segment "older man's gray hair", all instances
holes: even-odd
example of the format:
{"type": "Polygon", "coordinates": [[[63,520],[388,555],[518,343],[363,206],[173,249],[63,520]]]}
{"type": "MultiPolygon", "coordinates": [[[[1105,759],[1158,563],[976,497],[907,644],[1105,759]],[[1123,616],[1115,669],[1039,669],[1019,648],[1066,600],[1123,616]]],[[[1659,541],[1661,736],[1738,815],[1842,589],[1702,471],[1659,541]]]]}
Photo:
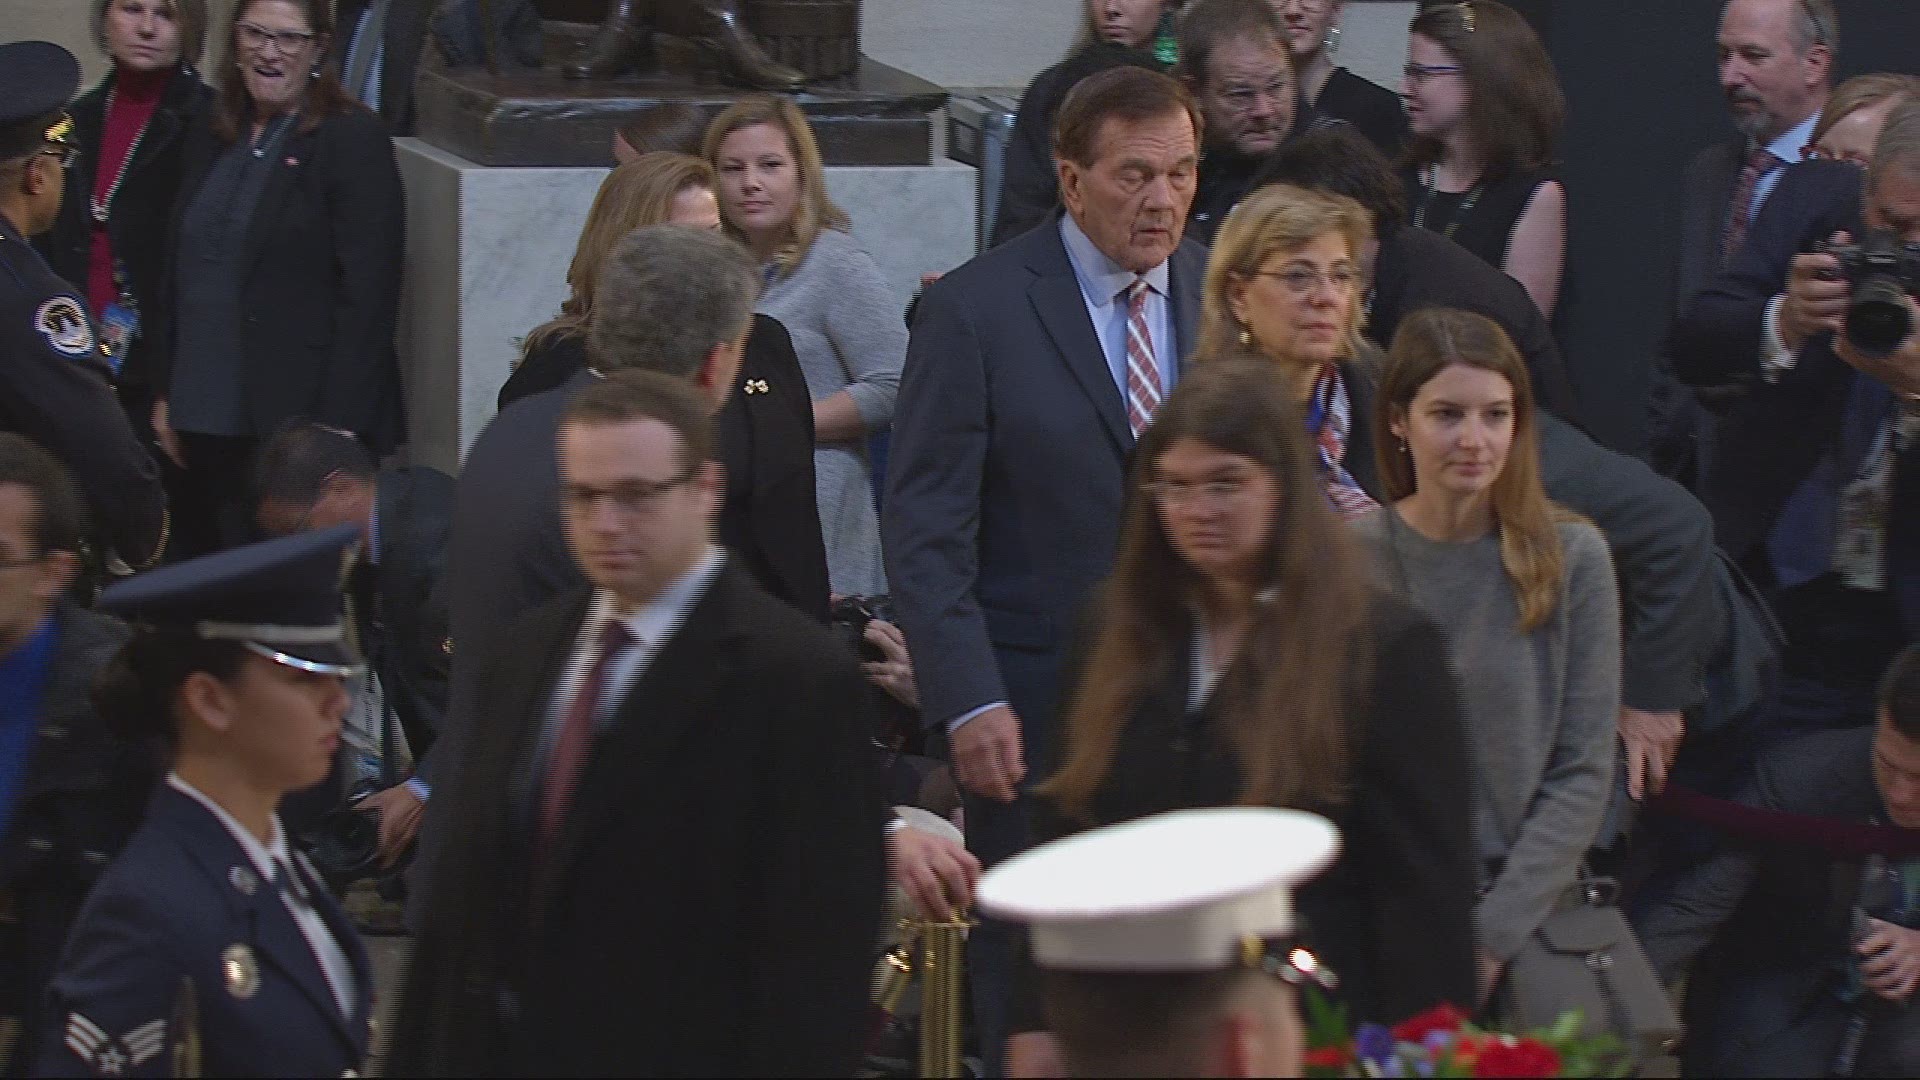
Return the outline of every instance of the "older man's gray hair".
{"type": "Polygon", "coordinates": [[[615,245],[601,269],[596,298],[587,329],[587,350],[591,364],[602,373],[637,367],[684,379],[696,373],[715,347],[737,343],[746,335],[759,290],[759,277],[749,253],[740,244],[718,233],[673,225],[656,225],[637,230],[615,245]]]}

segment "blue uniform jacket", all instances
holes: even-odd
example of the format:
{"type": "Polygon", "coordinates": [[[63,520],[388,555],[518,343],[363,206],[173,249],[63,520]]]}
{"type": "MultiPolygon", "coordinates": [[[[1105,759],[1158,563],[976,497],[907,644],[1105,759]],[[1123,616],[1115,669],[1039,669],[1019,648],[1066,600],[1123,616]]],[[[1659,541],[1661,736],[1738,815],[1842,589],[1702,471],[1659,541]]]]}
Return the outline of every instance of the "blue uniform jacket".
{"type": "Polygon", "coordinates": [[[191,1015],[197,1015],[201,1076],[339,1076],[361,1068],[368,1048],[372,979],[365,949],[341,909],[324,888],[309,889],[311,901],[347,955],[355,975],[357,994],[352,1018],[342,1016],[318,962],[273,883],[261,880],[247,854],[209,810],[169,785],[159,787],[146,821],[97,884],[75,925],[50,990],[37,1076],[171,1076],[191,1015]]]}

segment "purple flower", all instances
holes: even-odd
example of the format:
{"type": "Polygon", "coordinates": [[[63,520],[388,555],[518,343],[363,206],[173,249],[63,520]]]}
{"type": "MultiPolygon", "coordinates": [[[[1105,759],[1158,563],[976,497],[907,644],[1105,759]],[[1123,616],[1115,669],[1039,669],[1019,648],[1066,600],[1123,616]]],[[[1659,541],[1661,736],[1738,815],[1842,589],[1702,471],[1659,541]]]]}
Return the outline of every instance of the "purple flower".
{"type": "Polygon", "coordinates": [[[1452,1031],[1434,1031],[1424,1039],[1423,1044],[1427,1050],[1434,1054],[1438,1054],[1452,1049],[1457,1040],[1457,1033],[1452,1031]]]}
{"type": "Polygon", "coordinates": [[[1382,1067],[1394,1056],[1395,1041],[1388,1027],[1375,1023],[1366,1023],[1359,1027],[1355,1036],[1355,1051],[1357,1057],[1382,1067]]]}

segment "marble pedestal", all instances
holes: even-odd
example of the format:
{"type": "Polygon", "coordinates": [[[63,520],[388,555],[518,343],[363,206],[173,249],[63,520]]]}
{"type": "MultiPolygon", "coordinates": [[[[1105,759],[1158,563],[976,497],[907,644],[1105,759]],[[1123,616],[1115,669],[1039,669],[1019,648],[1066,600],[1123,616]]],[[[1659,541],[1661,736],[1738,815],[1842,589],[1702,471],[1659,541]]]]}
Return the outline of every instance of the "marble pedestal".
{"type": "MultiPolygon", "coordinates": [[[[495,412],[494,401],[519,354],[518,342],[528,330],[553,317],[567,294],[565,279],[580,230],[605,168],[484,168],[417,139],[399,139],[395,146],[407,198],[406,272],[398,342],[409,395],[412,460],[452,472],[479,431],[495,412]]],[[[929,166],[829,167],[828,192],[854,219],[854,235],[874,257],[895,293],[895,312],[902,312],[924,273],[948,271],[974,254],[976,190],[973,168],[949,162],[929,166]]]]}

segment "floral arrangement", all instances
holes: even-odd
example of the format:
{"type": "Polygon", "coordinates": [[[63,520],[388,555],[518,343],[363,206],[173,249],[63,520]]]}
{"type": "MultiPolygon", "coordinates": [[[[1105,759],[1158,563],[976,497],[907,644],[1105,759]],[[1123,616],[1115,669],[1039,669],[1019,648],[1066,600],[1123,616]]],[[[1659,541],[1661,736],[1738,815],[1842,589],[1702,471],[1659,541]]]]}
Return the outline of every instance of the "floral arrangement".
{"type": "Polygon", "coordinates": [[[1349,1036],[1345,1008],[1334,1008],[1312,991],[1304,995],[1309,1029],[1306,1075],[1310,1077],[1586,1077],[1627,1075],[1631,1065],[1619,1041],[1610,1037],[1585,1035],[1579,1013],[1566,1013],[1551,1028],[1518,1035],[1477,1028],[1457,1009],[1446,1003],[1391,1028],[1377,1024],[1363,1024],[1349,1036]]]}

